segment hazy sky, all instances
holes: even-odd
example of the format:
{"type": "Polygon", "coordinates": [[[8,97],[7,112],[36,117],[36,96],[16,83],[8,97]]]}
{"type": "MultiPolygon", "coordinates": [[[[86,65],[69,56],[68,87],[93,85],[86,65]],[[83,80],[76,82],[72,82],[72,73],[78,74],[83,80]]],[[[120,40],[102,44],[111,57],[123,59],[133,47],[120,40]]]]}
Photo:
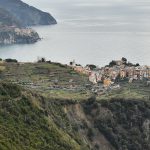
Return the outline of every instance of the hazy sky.
{"type": "Polygon", "coordinates": [[[90,20],[90,18],[97,19],[103,19],[103,23],[106,23],[106,20],[108,24],[112,23],[112,25],[115,23],[124,25],[126,24],[131,30],[134,29],[132,25],[134,24],[138,24],[139,31],[143,30],[144,31],[150,31],[149,27],[150,25],[150,1],[144,0],[42,0],[42,4],[40,0],[25,0],[23,1],[27,3],[45,11],[47,11],[53,15],[57,20],[75,19],[79,18],[83,20],[87,18],[90,20]]]}

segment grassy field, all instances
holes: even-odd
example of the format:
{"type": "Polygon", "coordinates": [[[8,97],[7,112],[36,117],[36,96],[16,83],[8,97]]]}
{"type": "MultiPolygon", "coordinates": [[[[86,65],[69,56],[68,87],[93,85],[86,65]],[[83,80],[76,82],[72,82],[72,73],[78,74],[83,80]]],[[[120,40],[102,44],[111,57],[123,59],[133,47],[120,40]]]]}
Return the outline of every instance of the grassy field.
{"type": "Polygon", "coordinates": [[[100,100],[104,99],[109,100],[117,98],[117,99],[122,98],[127,99],[131,99],[146,100],[150,100],[150,86],[147,85],[146,82],[142,81],[134,81],[133,83],[129,83],[125,81],[124,81],[120,82],[120,84],[121,88],[119,89],[111,90],[102,95],[98,96],[98,98],[96,99],[100,100]]]}

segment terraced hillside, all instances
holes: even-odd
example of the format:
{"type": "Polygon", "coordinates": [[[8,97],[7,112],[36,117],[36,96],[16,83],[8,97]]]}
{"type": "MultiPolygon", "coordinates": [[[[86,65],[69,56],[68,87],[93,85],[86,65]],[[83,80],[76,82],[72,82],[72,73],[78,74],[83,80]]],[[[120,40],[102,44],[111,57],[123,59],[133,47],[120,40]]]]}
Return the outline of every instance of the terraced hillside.
{"type": "Polygon", "coordinates": [[[28,89],[32,89],[33,91],[37,91],[43,95],[44,96],[49,97],[61,98],[66,100],[67,99],[71,99],[76,100],[88,98],[90,95],[90,91],[86,89],[86,85],[89,84],[88,77],[84,75],[76,73],[73,69],[68,66],[60,64],[61,63],[50,63],[47,62],[43,63],[5,63],[1,64],[1,66],[5,66],[5,70],[1,73],[1,79],[9,81],[12,83],[16,83],[27,88],[28,89]]]}

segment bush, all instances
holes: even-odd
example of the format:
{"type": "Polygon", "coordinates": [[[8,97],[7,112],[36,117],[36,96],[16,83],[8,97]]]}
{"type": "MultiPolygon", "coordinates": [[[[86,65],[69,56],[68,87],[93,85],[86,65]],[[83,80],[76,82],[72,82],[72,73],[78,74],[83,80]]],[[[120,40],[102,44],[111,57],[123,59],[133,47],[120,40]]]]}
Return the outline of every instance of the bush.
{"type": "Polygon", "coordinates": [[[21,91],[20,87],[11,83],[0,83],[0,95],[5,96],[9,96],[15,98],[19,97],[21,95],[21,91]]]}
{"type": "Polygon", "coordinates": [[[115,61],[111,61],[109,64],[109,67],[113,67],[113,66],[117,65],[115,61]]]}
{"type": "Polygon", "coordinates": [[[88,130],[87,135],[90,141],[92,141],[94,136],[94,132],[93,132],[92,128],[88,128],[88,130]]]}

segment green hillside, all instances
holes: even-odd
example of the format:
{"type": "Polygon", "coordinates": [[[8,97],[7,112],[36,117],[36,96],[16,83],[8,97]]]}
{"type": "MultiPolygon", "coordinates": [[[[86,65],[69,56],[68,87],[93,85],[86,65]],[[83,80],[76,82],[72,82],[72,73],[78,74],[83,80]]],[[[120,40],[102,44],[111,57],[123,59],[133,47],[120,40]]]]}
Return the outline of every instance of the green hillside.
{"type": "Polygon", "coordinates": [[[7,59],[7,62],[1,62],[0,65],[0,149],[5,150],[76,150],[150,150],[150,103],[149,99],[150,87],[144,82],[136,82],[131,85],[124,81],[121,82],[122,89],[120,89],[109,91],[102,95],[94,95],[89,88],[90,84],[86,75],[76,73],[71,67],[57,63],[48,62],[32,63],[19,63],[15,60],[7,59]]]}
{"type": "Polygon", "coordinates": [[[55,122],[55,117],[59,117],[65,121],[63,122],[67,124],[65,119],[65,115],[61,109],[60,105],[53,104],[45,105],[49,102],[40,97],[35,95],[31,92],[26,91],[19,87],[19,86],[7,83],[0,83],[0,140],[0,149],[5,150],[9,149],[14,150],[26,149],[35,150],[47,149],[56,150],[75,150],[82,149],[82,143],[79,138],[79,140],[75,140],[71,137],[74,135],[69,135],[66,131],[59,127],[55,122]]]}

